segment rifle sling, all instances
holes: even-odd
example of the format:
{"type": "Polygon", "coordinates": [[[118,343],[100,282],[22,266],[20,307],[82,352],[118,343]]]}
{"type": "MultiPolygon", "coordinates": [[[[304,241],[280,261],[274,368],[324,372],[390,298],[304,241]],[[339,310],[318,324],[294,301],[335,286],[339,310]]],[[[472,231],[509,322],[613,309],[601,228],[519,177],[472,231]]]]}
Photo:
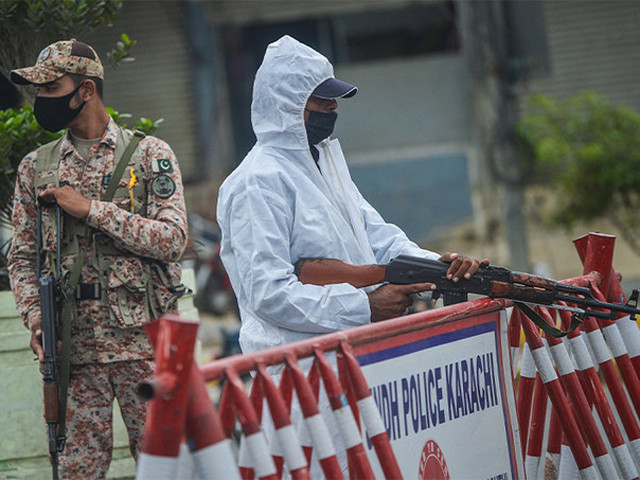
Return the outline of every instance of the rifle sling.
{"type": "MultiPolygon", "coordinates": [[[[61,441],[60,449],[63,449],[66,426],[66,417],[67,395],[69,385],[71,330],[72,317],[77,313],[75,298],[76,289],[79,282],[86,255],[86,250],[81,250],[80,254],[70,270],[69,278],[63,292],[63,307],[61,315],[61,334],[62,346],[60,368],[59,391],[59,418],[58,437],[61,441]]],[[[103,197],[103,201],[111,201],[133,153],[144,134],[136,130],[119,160],[110,179],[107,189],[103,197]]],[[[85,238],[90,231],[88,225],[85,230],[85,238]]]]}
{"type": "Polygon", "coordinates": [[[561,330],[547,323],[540,315],[527,305],[521,302],[514,302],[514,305],[520,309],[534,324],[544,331],[545,334],[552,336],[556,338],[561,338],[565,336],[576,329],[582,322],[577,315],[572,315],[572,317],[569,329],[566,331],[561,330]]]}

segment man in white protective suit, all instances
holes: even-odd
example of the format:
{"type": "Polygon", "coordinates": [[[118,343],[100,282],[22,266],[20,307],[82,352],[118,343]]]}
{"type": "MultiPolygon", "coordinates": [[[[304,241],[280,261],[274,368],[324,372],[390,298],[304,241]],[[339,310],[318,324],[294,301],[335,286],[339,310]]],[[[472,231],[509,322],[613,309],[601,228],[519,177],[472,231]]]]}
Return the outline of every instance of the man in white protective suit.
{"type": "MultiPolygon", "coordinates": [[[[440,254],[419,248],[397,226],[385,222],[381,216],[362,196],[352,181],[338,140],[330,138],[336,118],[337,99],[352,97],[358,88],[334,78],[334,68],[324,56],[289,36],[285,36],[268,46],[263,62],[255,76],[251,116],[257,142],[239,166],[225,181],[219,190],[217,218],[222,233],[221,256],[237,297],[241,315],[240,344],[243,352],[247,353],[403,315],[412,302],[411,294],[434,289],[433,284],[396,285],[356,288],[348,284],[320,286],[300,283],[294,272],[294,264],[301,258],[333,258],[352,264],[383,264],[402,254],[442,260],[451,264],[447,274],[452,278],[470,277],[489,260],[478,261],[455,253],[440,254]]],[[[339,452],[339,439],[334,439],[339,452]]]]}

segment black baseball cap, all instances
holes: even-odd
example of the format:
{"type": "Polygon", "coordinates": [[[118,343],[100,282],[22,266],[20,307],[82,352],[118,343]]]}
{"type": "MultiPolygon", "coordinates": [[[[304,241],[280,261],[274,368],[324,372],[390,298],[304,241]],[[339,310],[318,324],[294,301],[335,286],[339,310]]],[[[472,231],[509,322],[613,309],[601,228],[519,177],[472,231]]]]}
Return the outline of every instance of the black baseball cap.
{"type": "Polygon", "coordinates": [[[313,96],[323,99],[350,98],[356,94],[358,89],[355,86],[332,77],[320,83],[312,93],[313,96]]]}

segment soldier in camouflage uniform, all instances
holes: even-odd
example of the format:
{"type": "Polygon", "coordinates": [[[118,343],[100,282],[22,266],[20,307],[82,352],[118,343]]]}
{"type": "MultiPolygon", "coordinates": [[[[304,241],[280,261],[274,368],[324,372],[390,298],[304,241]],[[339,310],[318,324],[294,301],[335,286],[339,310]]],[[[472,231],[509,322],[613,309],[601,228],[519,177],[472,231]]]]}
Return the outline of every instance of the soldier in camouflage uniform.
{"type": "MultiPolygon", "coordinates": [[[[32,151],[21,162],[17,176],[13,215],[14,236],[9,256],[10,279],[17,305],[26,327],[32,332],[31,347],[42,362],[41,319],[36,270],[36,201],[39,197],[58,204],[64,212],[62,226],[62,285],[82,252],[86,251],[71,321],[70,376],[68,395],[66,445],[60,457],[60,478],[77,479],[105,478],[111,459],[113,398],[117,398],[129,435],[131,453],[136,458],[141,445],[146,406],[135,393],[139,382],[153,374],[152,351],[142,325],[161,313],[174,310],[179,293],[180,259],[187,241],[187,220],[180,171],[174,153],[164,141],[148,136],[142,138],[130,159],[112,201],[102,200],[116,164],[133,133],[119,128],[106,112],[102,99],[103,67],[94,49],[78,40],[53,43],[41,52],[35,66],[11,71],[12,82],[34,85],[39,89],[33,111],[40,125],[51,131],[67,128],[66,134],[58,141],[32,151]]],[[[56,246],[55,209],[42,208],[43,259],[51,258],[56,246]]]]}

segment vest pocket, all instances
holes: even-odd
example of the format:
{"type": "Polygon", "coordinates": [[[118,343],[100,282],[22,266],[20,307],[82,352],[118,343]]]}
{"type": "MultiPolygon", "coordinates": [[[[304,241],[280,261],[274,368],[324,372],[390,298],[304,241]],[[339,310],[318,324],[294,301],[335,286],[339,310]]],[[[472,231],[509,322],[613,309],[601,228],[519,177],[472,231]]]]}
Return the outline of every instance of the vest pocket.
{"type": "Polygon", "coordinates": [[[107,282],[107,296],[109,303],[112,320],[119,326],[123,328],[141,327],[150,321],[149,302],[149,284],[150,276],[149,267],[137,258],[124,258],[120,257],[109,267],[107,282]]]}

